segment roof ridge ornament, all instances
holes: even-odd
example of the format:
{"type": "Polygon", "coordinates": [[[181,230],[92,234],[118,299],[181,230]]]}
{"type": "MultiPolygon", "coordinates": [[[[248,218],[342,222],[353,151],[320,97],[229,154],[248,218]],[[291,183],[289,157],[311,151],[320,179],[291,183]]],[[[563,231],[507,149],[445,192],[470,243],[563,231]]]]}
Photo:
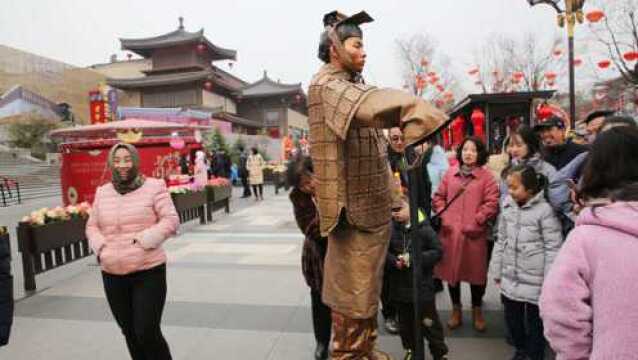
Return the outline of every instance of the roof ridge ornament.
{"type": "Polygon", "coordinates": [[[184,30],[184,19],[181,15],[178,19],[179,21],[179,25],[178,29],[180,30],[184,30]]]}

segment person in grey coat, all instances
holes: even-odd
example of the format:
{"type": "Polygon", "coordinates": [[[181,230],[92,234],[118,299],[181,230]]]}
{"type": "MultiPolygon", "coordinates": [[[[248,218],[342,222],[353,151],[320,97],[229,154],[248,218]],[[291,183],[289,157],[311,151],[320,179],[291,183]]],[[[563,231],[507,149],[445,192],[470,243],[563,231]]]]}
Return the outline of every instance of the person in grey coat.
{"type": "Polygon", "coordinates": [[[539,313],[538,302],[544,278],[558,252],[563,240],[561,225],[552,208],[545,198],[546,178],[527,165],[519,165],[511,168],[507,175],[508,195],[501,209],[498,234],[491,262],[490,273],[500,289],[505,310],[506,323],[516,349],[513,359],[528,359],[535,360],[544,358],[545,339],[543,335],[543,328],[539,313]]]}

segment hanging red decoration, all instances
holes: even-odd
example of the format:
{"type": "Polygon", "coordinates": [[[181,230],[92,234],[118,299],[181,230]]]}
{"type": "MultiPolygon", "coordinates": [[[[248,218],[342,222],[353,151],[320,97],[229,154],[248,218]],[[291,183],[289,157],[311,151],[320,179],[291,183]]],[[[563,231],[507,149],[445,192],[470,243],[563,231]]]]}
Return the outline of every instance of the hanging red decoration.
{"type": "Polygon", "coordinates": [[[586,17],[588,21],[592,23],[596,23],[603,19],[605,17],[605,13],[602,10],[598,9],[593,9],[588,12],[587,11],[586,17]]]}
{"type": "Polygon", "coordinates": [[[199,54],[203,54],[206,50],[206,45],[202,44],[198,44],[196,48],[196,49],[199,54]]]}
{"type": "Polygon", "coordinates": [[[462,116],[458,116],[455,120],[453,120],[451,125],[452,131],[452,143],[455,147],[460,145],[463,140],[465,136],[465,120],[462,116]]]}
{"type": "Polygon", "coordinates": [[[562,56],[563,52],[563,50],[559,48],[555,48],[557,49],[554,49],[552,53],[555,58],[560,58],[562,56]]]}
{"type": "Polygon", "coordinates": [[[422,58],[420,63],[421,67],[425,68],[426,67],[429,65],[429,62],[427,58],[425,57],[422,58]]]}
{"type": "Polygon", "coordinates": [[[573,65],[576,67],[580,66],[581,64],[582,66],[583,60],[579,58],[576,58],[575,60],[574,58],[573,65]]]}
{"type": "Polygon", "coordinates": [[[553,81],[555,78],[556,80],[557,74],[554,72],[546,72],[545,74],[545,78],[549,81],[553,81]]]}
{"type": "Polygon", "coordinates": [[[436,85],[437,90],[440,92],[444,92],[445,90],[444,86],[440,84],[436,85]]]}
{"type": "Polygon", "coordinates": [[[598,67],[602,69],[606,69],[607,68],[611,65],[611,61],[607,59],[606,59],[598,62],[598,67]]]}
{"type": "Polygon", "coordinates": [[[524,78],[524,73],[520,71],[517,71],[512,74],[512,75],[514,79],[520,80],[524,78]]]}
{"type": "Polygon", "coordinates": [[[208,80],[204,83],[204,87],[207,91],[211,91],[213,87],[213,85],[212,81],[208,80]]]}
{"type": "Polygon", "coordinates": [[[430,77],[430,82],[429,80],[430,84],[432,84],[433,85],[438,83],[439,79],[438,77],[434,76],[435,77],[430,77]]]}
{"type": "Polygon", "coordinates": [[[480,108],[475,108],[472,113],[470,119],[472,123],[474,132],[474,136],[476,136],[485,141],[485,134],[484,127],[486,117],[484,113],[480,108]]]}
{"type": "Polygon", "coordinates": [[[547,86],[551,88],[553,88],[555,84],[555,82],[553,81],[549,81],[548,83],[547,81],[547,86]]]}
{"type": "Polygon", "coordinates": [[[433,71],[430,72],[429,73],[428,71],[427,76],[432,77],[436,77],[437,75],[437,73],[433,71]]]}
{"type": "Polygon", "coordinates": [[[447,150],[449,150],[451,146],[450,132],[448,127],[445,127],[442,131],[444,148],[447,150]]]}
{"type": "Polygon", "coordinates": [[[631,61],[630,62],[638,60],[638,52],[636,51],[630,51],[623,54],[623,58],[627,61],[631,61]]]}

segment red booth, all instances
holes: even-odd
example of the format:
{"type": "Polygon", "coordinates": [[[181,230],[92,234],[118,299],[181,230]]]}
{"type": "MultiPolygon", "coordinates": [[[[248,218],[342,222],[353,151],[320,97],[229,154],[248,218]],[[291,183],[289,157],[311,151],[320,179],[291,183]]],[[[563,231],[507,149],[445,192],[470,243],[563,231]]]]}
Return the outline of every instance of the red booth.
{"type": "Polygon", "coordinates": [[[134,119],[55,130],[50,133],[51,138],[60,141],[61,163],[61,180],[64,205],[80,203],[85,201],[92,202],[97,187],[109,181],[111,176],[106,164],[109,149],[118,142],[132,143],[140,152],[140,172],[148,177],[166,179],[171,175],[179,174],[179,159],[182,154],[191,154],[202,147],[201,131],[208,130],[210,127],[134,119]]]}

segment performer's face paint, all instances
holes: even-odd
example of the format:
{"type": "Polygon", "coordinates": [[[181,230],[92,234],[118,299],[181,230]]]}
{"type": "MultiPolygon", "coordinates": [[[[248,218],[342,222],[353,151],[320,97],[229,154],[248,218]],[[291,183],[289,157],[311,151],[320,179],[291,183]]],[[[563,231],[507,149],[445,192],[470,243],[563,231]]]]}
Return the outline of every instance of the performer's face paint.
{"type": "Polygon", "coordinates": [[[367,55],[364,50],[363,40],[359,37],[348,37],[343,43],[343,48],[345,51],[344,55],[349,57],[349,60],[342,61],[341,56],[337,50],[333,48],[333,50],[340,62],[350,69],[347,69],[357,73],[361,73],[365,67],[365,63],[367,55]]]}

